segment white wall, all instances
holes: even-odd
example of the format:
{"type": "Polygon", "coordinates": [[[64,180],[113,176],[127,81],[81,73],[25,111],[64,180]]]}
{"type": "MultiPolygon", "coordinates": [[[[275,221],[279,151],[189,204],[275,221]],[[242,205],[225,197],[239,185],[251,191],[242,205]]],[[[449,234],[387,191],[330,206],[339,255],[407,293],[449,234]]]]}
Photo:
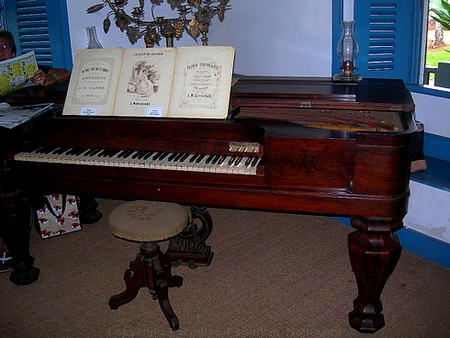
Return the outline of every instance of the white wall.
{"type": "MultiPolygon", "coordinates": [[[[331,61],[333,50],[331,40],[331,0],[302,1],[296,0],[285,0],[275,4],[270,0],[231,0],[232,9],[225,14],[225,20],[221,23],[215,17],[210,30],[210,45],[230,45],[236,48],[235,72],[248,75],[281,75],[314,76],[329,76],[331,72],[331,61]]],[[[103,33],[102,22],[108,11],[105,7],[100,13],[86,14],[86,8],[101,2],[96,0],[67,1],[72,47],[73,51],[86,46],[85,27],[92,25],[97,27],[99,39],[104,47],[144,47],[144,43],[141,40],[133,46],[129,42],[125,35],[113,23],[108,34],[103,33]]],[[[197,44],[192,38],[187,35],[180,41],[175,41],[175,46],[197,44]]],[[[130,0],[130,4],[138,4],[137,0],[130,0]]],[[[169,7],[166,1],[160,8],[169,7]]]]}
{"type": "Polygon", "coordinates": [[[416,119],[424,123],[426,132],[445,137],[450,138],[450,100],[446,98],[436,97],[428,95],[413,93],[413,97],[416,107],[416,119]]]}
{"type": "Polygon", "coordinates": [[[410,182],[411,197],[409,203],[409,211],[404,220],[405,227],[427,235],[431,237],[450,244],[450,192],[446,190],[440,189],[413,181],[410,182]]]}

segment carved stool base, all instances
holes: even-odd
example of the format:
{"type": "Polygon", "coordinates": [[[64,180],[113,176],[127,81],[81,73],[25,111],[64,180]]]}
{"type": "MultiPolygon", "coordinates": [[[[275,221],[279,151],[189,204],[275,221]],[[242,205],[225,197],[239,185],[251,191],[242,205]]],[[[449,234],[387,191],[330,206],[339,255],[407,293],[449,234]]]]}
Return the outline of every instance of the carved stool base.
{"type": "Polygon", "coordinates": [[[140,251],[135,260],[130,263],[130,268],[126,270],[124,277],[126,285],[126,290],[120,294],[111,297],[109,301],[109,305],[111,309],[116,309],[122,305],[132,301],[137,295],[140,288],[144,287],[148,288],[150,293],[154,299],[158,299],[161,308],[173,331],[179,329],[179,321],[170,304],[168,297],[168,287],[180,287],[183,281],[182,277],[171,274],[171,264],[166,255],[162,253],[157,243],[153,242],[146,242],[141,244],[140,251]]]}

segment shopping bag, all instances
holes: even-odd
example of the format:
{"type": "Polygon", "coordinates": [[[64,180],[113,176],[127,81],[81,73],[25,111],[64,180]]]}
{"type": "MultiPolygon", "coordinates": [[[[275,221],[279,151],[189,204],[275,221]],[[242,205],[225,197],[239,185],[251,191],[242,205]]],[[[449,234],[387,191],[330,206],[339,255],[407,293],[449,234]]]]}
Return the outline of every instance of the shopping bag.
{"type": "Polygon", "coordinates": [[[44,196],[43,206],[36,210],[37,229],[42,239],[56,236],[82,230],[79,218],[78,203],[77,197],[73,195],[57,194],[53,194],[44,196]]]}

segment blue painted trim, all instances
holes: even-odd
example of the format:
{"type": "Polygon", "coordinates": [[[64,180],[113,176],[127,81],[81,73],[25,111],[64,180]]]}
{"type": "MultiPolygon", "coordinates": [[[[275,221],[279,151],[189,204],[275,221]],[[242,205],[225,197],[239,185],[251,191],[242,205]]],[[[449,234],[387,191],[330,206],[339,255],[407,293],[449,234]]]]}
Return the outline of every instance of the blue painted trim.
{"type": "Polygon", "coordinates": [[[402,247],[406,250],[425,259],[450,269],[450,244],[438,240],[410,229],[404,228],[395,233],[398,233],[402,247]]]}
{"type": "Polygon", "coordinates": [[[333,0],[332,5],[332,75],[337,74],[341,72],[340,67],[340,61],[336,51],[337,47],[341,34],[341,27],[343,19],[343,0],[333,0]]]}
{"type": "Polygon", "coordinates": [[[427,167],[424,171],[418,171],[411,174],[411,180],[439,189],[445,190],[450,192],[450,162],[441,160],[433,157],[425,156],[427,167]]]}
{"type": "Polygon", "coordinates": [[[450,98],[450,89],[442,89],[440,90],[422,86],[420,85],[415,85],[409,84],[408,83],[407,88],[412,92],[429,95],[433,96],[446,98],[450,98]]]}
{"type": "Polygon", "coordinates": [[[351,227],[351,222],[349,217],[339,217],[335,216],[337,217],[331,217],[334,219],[346,225],[351,227]]]}
{"type": "Polygon", "coordinates": [[[68,21],[67,4],[66,0],[45,0],[47,5],[47,9],[49,25],[49,29],[55,37],[51,39],[52,43],[53,67],[71,70],[73,65],[71,49],[69,26],[68,21]]]}
{"type": "Polygon", "coordinates": [[[450,138],[445,137],[429,133],[424,133],[424,151],[425,155],[439,159],[445,161],[450,162],[450,138]]]}
{"type": "MultiPolygon", "coordinates": [[[[399,237],[402,248],[407,251],[446,268],[450,269],[450,244],[445,243],[413,230],[404,228],[396,232],[399,237]]],[[[350,218],[346,217],[331,217],[334,219],[348,226],[351,226],[350,218]]]]}

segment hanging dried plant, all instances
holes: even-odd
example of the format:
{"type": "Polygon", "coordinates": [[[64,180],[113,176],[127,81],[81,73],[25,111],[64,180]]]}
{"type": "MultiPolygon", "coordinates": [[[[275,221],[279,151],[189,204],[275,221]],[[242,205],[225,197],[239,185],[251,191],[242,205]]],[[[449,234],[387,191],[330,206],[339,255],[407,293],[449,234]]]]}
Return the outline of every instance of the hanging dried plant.
{"type": "Polygon", "coordinates": [[[133,7],[129,14],[126,12],[126,8],[130,1],[126,0],[102,0],[103,2],[89,7],[86,11],[89,15],[100,11],[109,6],[110,10],[103,22],[103,29],[105,33],[109,32],[112,18],[117,27],[123,32],[125,32],[131,44],[135,44],[142,37],[147,47],[152,47],[159,44],[163,36],[166,38],[166,46],[173,46],[173,37],[180,40],[185,30],[195,41],[201,35],[203,45],[207,45],[208,40],[207,35],[212,18],[217,15],[221,23],[224,19],[225,15],[225,11],[230,9],[229,0],[166,0],[172,10],[176,10],[179,14],[174,18],[166,18],[155,15],[155,8],[163,4],[165,0],[138,0],[138,7],[133,7]],[[147,2],[150,6],[151,18],[146,20],[144,7],[147,2]]]}

